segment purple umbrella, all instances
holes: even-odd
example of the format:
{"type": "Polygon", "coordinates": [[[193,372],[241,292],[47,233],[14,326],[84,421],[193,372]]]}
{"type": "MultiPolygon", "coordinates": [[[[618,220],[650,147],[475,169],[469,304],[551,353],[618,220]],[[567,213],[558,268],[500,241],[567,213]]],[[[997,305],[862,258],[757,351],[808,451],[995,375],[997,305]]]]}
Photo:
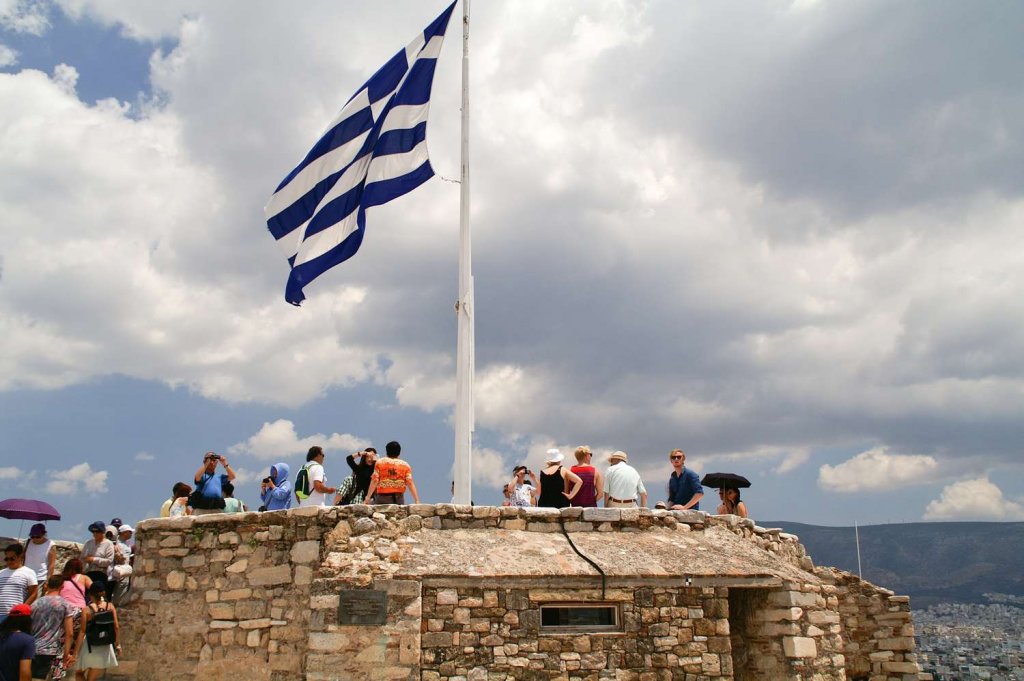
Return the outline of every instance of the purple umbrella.
{"type": "Polygon", "coordinates": [[[47,503],[39,500],[13,498],[0,501],[0,517],[27,520],[61,520],[61,515],[54,507],[47,503]]]}

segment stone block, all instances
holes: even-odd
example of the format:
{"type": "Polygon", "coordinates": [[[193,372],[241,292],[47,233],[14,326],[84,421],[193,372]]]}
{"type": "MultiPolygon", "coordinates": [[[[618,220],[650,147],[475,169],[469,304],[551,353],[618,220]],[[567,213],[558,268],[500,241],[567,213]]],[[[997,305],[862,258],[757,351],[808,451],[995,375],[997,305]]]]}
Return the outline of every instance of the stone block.
{"type": "Polygon", "coordinates": [[[435,509],[433,504],[414,504],[409,506],[409,511],[410,515],[416,515],[422,518],[430,517],[435,515],[435,509]]]}
{"type": "Polygon", "coordinates": [[[529,521],[534,521],[542,519],[552,521],[557,521],[561,514],[560,509],[545,507],[525,507],[520,509],[521,515],[529,521]]]}
{"type": "Polygon", "coordinates": [[[187,555],[182,559],[182,568],[192,568],[202,566],[206,564],[206,556],[201,553],[187,555]]]}
{"type": "Polygon", "coordinates": [[[222,592],[220,596],[221,600],[227,601],[230,600],[235,600],[246,599],[252,596],[252,589],[246,588],[236,589],[222,592]]]}
{"type": "Polygon", "coordinates": [[[226,603],[213,603],[208,606],[208,614],[212,619],[227,620],[235,619],[235,610],[234,605],[226,603]]]}
{"type": "Polygon", "coordinates": [[[457,605],[459,600],[459,595],[457,591],[453,589],[443,589],[436,592],[436,601],[437,605],[457,605]]]}
{"type": "Polygon", "coordinates": [[[818,606],[819,596],[813,593],[806,593],[794,591],[777,591],[769,594],[768,601],[771,605],[786,607],[791,607],[812,608],[818,606]]]}
{"type": "Polygon", "coordinates": [[[889,673],[912,674],[919,672],[921,667],[915,662],[903,662],[891,661],[882,663],[882,670],[889,673]]]}
{"type": "Polygon", "coordinates": [[[291,583],[292,579],[292,573],[289,565],[280,565],[272,567],[260,568],[252,570],[248,573],[248,581],[251,586],[268,586],[291,583]]]}
{"type": "Polygon", "coordinates": [[[817,657],[817,647],[814,639],[806,637],[791,636],[783,637],[783,647],[784,653],[787,658],[813,658],[817,657]]]}
{"type": "Polygon", "coordinates": [[[765,622],[772,622],[784,620],[794,621],[799,620],[803,613],[803,609],[796,607],[789,608],[778,608],[761,610],[756,615],[756,619],[765,622]]]}
{"type": "Polygon", "coordinates": [[[670,512],[679,523],[690,524],[704,524],[706,516],[706,514],[700,511],[686,510],[675,510],[670,512]]]}
{"type": "Polygon", "coordinates": [[[878,640],[878,648],[881,650],[904,651],[909,651],[914,650],[915,646],[914,638],[910,637],[895,637],[893,638],[886,638],[878,640]]]}
{"type": "Polygon", "coordinates": [[[310,632],[308,639],[309,651],[334,651],[346,649],[349,643],[349,637],[346,633],[334,632],[310,632]]]}
{"type": "Polygon", "coordinates": [[[184,587],[186,579],[185,573],[175,570],[168,573],[166,577],[166,583],[168,588],[172,590],[180,590],[184,587]]]}
{"type": "Polygon", "coordinates": [[[291,562],[301,564],[307,564],[319,560],[320,548],[320,541],[299,541],[292,545],[290,553],[290,558],[291,562]]]}
{"type": "Polygon", "coordinates": [[[310,584],[313,578],[313,570],[310,566],[304,565],[299,565],[295,567],[294,584],[298,586],[304,586],[310,584]]]}
{"type": "Polygon", "coordinates": [[[621,520],[621,509],[617,508],[584,508],[583,513],[583,520],[589,522],[616,522],[621,520]]]}
{"type": "Polygon", "coordinates": [[[234,606],[236,615],[235,618],[242,620],[251,620],[266,617],[268,603],[264,600],[243,600],[237,602],[234,606]]]}
{"type": "Polygon", "coordinates": [[[237,561],[226,567],[225,570],[228,573],[235,574],[244,573],[248,568],[249,560],[244,558],[237,561]]]}
{"type": "Polygon", "coordinates": [[[620,508],[620,518],[622,522],[635,523],[639,521],[641,513],[641,509],[637,508],[620,508]]]}
{"type": "Polygon", "coordinates": [[[243,620],[237,623],[242,630],[248,630],[265,628],[269,628],[271,625],[271,618],[259,618],[255,619],[243,620]]]}

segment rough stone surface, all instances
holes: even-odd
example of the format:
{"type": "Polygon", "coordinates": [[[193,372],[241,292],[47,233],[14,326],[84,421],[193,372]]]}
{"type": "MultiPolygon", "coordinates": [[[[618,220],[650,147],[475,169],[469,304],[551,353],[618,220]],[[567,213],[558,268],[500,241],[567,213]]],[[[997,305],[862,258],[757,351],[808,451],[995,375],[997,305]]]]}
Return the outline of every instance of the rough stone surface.
{"type": "Polygon", "coordinates": [[[150,520],[140,522],[132,602],[120,609],[124,656],[114,676],[141,679],[264,679],[271,681],[310,679],[470,681],[723,681],[727,679],[825,681],[863,677],[878,681],[909,681],[919,678],[909,600],[834,569],[815,568],[796,537],[740,519],[711,516],[704,513],[639,509],[525,509],[423,504],[411,506],[356,506],[150,520]],[[547,628],[542,609],[567,604],[612,606],[616,618],[608,632],[547,628]],[[375,591],[382,625],[340,624],[341,594],[375,591]],[[571,548],[562,530],[603,575],[571,548]]]}

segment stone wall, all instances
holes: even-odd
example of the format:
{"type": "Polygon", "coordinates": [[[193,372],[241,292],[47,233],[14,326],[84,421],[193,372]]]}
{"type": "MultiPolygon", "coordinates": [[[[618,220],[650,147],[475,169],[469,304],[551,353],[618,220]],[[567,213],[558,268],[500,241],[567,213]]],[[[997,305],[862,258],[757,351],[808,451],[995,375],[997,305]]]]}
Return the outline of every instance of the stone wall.
{"type": "Polygon", "coordinates": [[[433,587],[423,590],[422,681],[452,681],[456,679],[549,679],[638,681],[648,678],[679,679],[698,678],[714,681],[732,679],[727,592],[725,588],[657,588],[590,590],[583,592],[568,585],[509,589],[495,583],[486,587],[433,587]],[[540,605],[545,603],[576,602],[581,600],[617,605],[621,616],[621,631],[598,633],[578,631],[563,633],[541,630],[540,605]]]}
{"type": "Polygon", "coordinates": [[[914,628],[908,596],[897,596],[891,591],[861,580],[855,575],[832,568],[818,568],[815,572],[835,590],[839,620],[843,634],[845,655],[847,660],[847,678],[851,681],[877,681],[882,679],[896,681],[912,681],[919,678],[920,671],[915,650],[914,628]]]}
{"type": "Polygon", "coordinates": [[[838,571],[816,569],[796,537],[731,516],[634,509],[526,509],[442,505],[364,506],[150,520],[139,523],[132,604],[121,609],[126,662],[118,674],[140,679],[368,680],[372,679],[461,680],[658,681],[702,679],[843,679],[866,658],[871,680],[918,678],[893,663],[914,664],[912,631],[905,651],[910,608],[881,590],[838,571]],[[620,608],[624,631],[585,635],[539,631],[540,604],[562,601],[611,602],[620,608]],[[661,546],[678,552],[685,545],[702,554],[713,570],[687,576],[631,561],[631,548],[661,546]],[[343,622],[339,607],[341,596],[361,591],[386,594],[386,607],[373,627],[343,622]],[[485,575],[486,561],[459,560],[459,549],[508,544],[513,579],[485,575]],[[616,550],[600,560],[619,569],[603,589],[594,571],[569,553],[562,528],[592,552],[616,550]]]}
{"type": "Polygon", "coordinates": [[[302,679],[310,609],[310,586],[321,559],[322,536],[327,528],[315,517],[295,511],[148,520],[139,524],[132,604],[121,609],[125,660],[118,674],[145,679],[177,680],[182,679],[302,679]]]}
{"type": "Polygon", "coordinates": [[[837,600],[832,586],[789,582],[776,589],[729,589],[730,620],[733,624],[731,643],[736,681],[773,681],[777,679],[845,679],[845,659],[838,615],[835,611],[837,600]]]}

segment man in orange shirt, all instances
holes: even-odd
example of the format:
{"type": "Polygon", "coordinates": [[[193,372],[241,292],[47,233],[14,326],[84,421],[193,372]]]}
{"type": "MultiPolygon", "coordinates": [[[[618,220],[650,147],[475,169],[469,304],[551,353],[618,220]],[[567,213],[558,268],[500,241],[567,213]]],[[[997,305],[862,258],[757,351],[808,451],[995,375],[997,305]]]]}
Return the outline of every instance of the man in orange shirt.
{"type": "Polygon", "coordinates": [[[386,446],[386,458],[377,461],[366,496],[368,500],[372,498],[372,504],[405,504],[404,494],[407,488],[411,493],[415,504],[420,502],[413,478],[411,466],[407,463],[399,459],[401,447],[397,441],[391,441],[386,446]]]}

